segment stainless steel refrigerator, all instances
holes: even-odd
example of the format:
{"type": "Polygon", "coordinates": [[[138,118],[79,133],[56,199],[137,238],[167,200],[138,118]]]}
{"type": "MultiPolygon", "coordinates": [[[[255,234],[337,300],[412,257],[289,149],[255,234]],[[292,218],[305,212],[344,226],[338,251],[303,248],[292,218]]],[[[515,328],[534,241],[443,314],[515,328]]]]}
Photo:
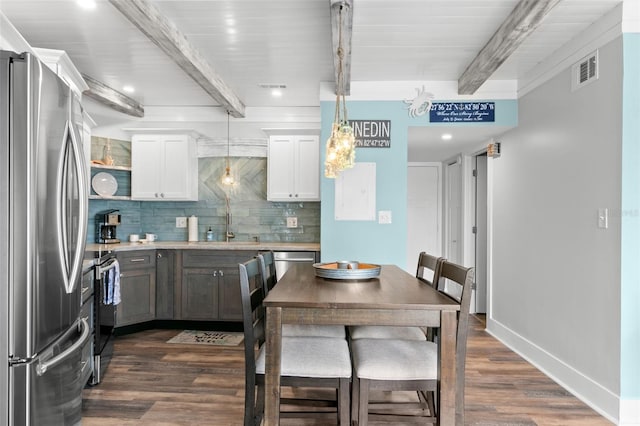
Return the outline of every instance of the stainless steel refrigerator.
{"type": "Polygon", "coordinates": [[[4,360],[0,369],[0,421],[10,425],[68,425],[80,423],[83,385],[82,348],[91,342],[87,321],[80,318],[80,284],[87,229],[88,185],[80,129],[82,110],[78,99],[66,84],[32,55],[0,51],[0,351],[4,360]]]}

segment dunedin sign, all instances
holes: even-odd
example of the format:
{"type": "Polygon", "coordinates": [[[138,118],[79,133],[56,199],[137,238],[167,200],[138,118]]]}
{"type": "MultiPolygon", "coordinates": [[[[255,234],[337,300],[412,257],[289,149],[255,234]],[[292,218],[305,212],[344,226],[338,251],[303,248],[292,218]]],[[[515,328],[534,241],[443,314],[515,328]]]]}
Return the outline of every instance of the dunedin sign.
{"type": "Polygon", "coordinates": [[[353,128],[355,139],[355,146],[358,148],[390,148],[390,130],[391,120],[349,120],[349,124],[353,128]]]}

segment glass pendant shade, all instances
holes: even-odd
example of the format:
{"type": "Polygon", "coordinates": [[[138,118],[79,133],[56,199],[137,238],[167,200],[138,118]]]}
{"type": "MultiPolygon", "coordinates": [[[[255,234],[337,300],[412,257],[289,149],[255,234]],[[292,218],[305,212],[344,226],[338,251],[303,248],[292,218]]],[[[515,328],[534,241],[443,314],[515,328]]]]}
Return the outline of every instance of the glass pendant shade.
{"type": "Polygon", "coordinates": [[[226,166],[225,173],[222,177],[222,183],[225,185],[233,185],[235,182],[233,176],[231,175],[230,168],[230,135],[229,126],[230,114],[227,110],[227,151],[226,166]]]}
{"type": "Polygon", "coordinates": [[[233,185],[234,183],[234,179],[230,172],[230,167],[226,167],[226,171],[222,179],[222,183],[226,185],[233,185]]]}
{"type": "Polygon", "coordinates": [[[335,178],[339,172],[345,169],[353,167],[355,162],[355,138],[352,127],[344,122],[342,123],[334,123],[332,129],[331,135],[327,142],[325,166],[325,176],[329,178],[335,178]]]}

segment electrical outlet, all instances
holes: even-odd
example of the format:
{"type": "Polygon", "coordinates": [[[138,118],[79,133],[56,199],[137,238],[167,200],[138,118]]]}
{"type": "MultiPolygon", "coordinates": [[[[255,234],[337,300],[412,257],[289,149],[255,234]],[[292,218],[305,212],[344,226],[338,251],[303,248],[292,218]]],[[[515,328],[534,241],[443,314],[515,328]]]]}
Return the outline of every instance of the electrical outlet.
{"type": "Polygon", "coordinates": [[[298,226],[297,223],[297,217],[287,217],[286,220],[287,228],[295,228],[298,226]]]}
{"type": "Polygon", "coordinates": [[[185,217],[176,217],[176,228],[186,228],[187,226],[187,218],[185,217]]]}
{"type": "Polygon", "coordinates": [[[379,224],[391,224],[392,222],[392,212],[390,211],[379,211],[378,214],[378,220],[379,224]]]}

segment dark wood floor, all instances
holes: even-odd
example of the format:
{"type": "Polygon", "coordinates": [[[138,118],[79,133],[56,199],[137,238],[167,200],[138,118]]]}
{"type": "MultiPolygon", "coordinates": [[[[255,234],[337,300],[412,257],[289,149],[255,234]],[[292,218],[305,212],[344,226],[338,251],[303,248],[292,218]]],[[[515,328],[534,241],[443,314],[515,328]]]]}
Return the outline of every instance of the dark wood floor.
{"type": "MultiPolygon", "coordinates": [[[[236,347],[166,344],[167,340],[177,334],[177,330],[150,330],[117,338],[114,357],[101,384],[84,390],[82,426],[131,425],[242,425],[244,373],[242,344],[236,347]]],[[[473,317],[470,322],[466,382],[466,424],[480,426],[572,426],[611,425],[606,420],[485,332],[482,318],[473,317]]],[[[287,419],[282,421],[283,425],[323,425],[332,424],[326,419],[315,420],[287,419]]],[[[394,393],[393,398],[410,398],[414,396],[394,393]]]]}

